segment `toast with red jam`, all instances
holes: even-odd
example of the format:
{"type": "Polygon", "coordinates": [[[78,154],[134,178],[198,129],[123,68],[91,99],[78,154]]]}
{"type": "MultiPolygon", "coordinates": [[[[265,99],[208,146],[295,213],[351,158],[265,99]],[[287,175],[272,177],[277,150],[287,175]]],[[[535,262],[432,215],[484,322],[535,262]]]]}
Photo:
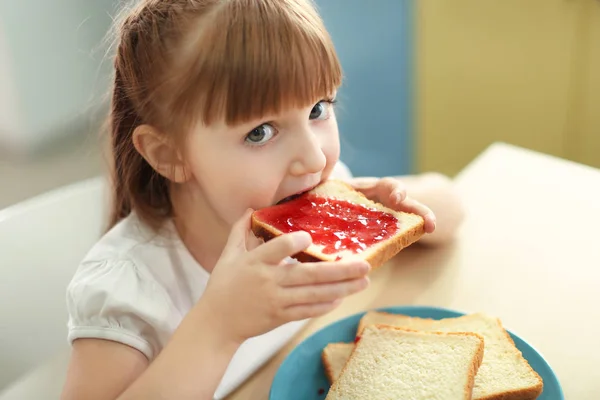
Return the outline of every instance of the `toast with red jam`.
{"type": "Polygon", "coordinates": [[[296,197],[275,205],[258,210],[253,213],[251,226],[255,235],[267,241],[280,235],[297,231],[310,232],[313,242],[305,251],[294,256],[299,262],[334,261],[349,257],[358,257],[368,261],[373,269],[379,267],[403,249],[420,239],[424,233],[424,219],[418,215],[393,210],[369,199],[346,183],[338,180],[328,180],[311,190],[296,197]]]}

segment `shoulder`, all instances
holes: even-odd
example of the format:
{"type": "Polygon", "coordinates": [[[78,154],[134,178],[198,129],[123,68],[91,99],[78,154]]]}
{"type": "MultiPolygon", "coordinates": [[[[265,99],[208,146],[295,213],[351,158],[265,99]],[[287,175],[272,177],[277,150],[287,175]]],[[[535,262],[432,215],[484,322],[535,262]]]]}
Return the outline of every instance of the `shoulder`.
{"type": "Polygon", "coordinates": [[[196,268],[187,260],[179,265],[179,270],[174,270],[173,261],[181,258],[182,251],[177,242],[157,235],[132,216],[124,220],[100,239],[80,264],[67,288],[67,306],[69,314],[69,338],[70,342],[80,338],[98,338],[120,342],[136,348],[150,360],[159,352],[191,306],[193,294],[182,289],[182,281],[186,280],[186,270],[196,268]]]}
{"type": "Polygon", "coordinates": [[[81,264],[83,264],[101,260],[112,259],[132,258],[138,252],[140,247],[145,248],[157,247],[161,234],[154,231],[141,220],[135,213],[131,213],[128,217],[124,218],[101,237],[86,255],[81,264]]]}
{"type": "Polygon", "coordinates": [[[150,360],[160,351],[165,337],[171,329],[169,317],[178,313],[164,288],[148,271],[144,265],[137,264],[134,260],[124,257],[89,261],[81,264],[67,288],[66,298],[69,317],[68,326],[68,337],[70,342],[84,338],[95,338],[116,341],[127,345],[140,351],[150,360]]]}

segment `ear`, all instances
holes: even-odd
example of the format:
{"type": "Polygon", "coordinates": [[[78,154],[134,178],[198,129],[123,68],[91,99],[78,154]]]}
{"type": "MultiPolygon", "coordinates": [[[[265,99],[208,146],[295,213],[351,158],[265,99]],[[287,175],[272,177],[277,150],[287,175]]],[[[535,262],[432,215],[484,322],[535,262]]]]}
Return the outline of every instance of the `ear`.
{"type": "Polygon", "coordinates": [[[139,153],[159,174],[172,181],[178,183],[182,183],[186,181],[190,178],[190,174],[181,154],[177,149],[174,142],[166,138],[164,134],[153,127],[149,125],[139,125],[134,131],[132,137],[133,143],[136,149],[139,153]]]}

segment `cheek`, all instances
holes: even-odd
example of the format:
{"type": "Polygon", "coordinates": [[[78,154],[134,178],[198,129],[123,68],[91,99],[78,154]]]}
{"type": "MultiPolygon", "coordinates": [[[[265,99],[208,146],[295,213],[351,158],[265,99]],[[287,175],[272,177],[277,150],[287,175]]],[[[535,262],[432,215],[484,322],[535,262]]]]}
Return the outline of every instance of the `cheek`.
{"type": "Polygon", "coordinates": [[[328,145],[324,147],[323,151],[328,161],[328,163],[331,162],[336,163],[338,160],[340,156],[340,145],[337,135],[336,137],[331,139],[329,144],[328,145]]]}
{"type": "Polygon", "coordinates": [[[217,175],[223,190],[228,196],[227,205],[231,208],[233,213],[241,215],[249,207],[255,209],[270,205],[285,174],[285,169],[279,158],[279,154],[271,149],[264,149],[265,151],[254,151],[250,149],[242,148],[241,151],[235,150],[225,157],[229,160],[226,164],[220,159],[221,172],[213,172],[213,175],[217,175]]]}
{"type": "Polygon", "coordinates": [[[247,170],[247,161],[244,156],[243,152],[240,153],[235,145],[224,138],[220,138],[216,135],[199,135],[189,140],[186,144],[186,156],[188,161],[188,165],[196,180],[202,183],[212,183],[216,185],[227,183],[237,175],[247,170]],[[213,183],[216,179],[219,183],[213,183]]]}
{"type": "Polygon", "coordinates": [[[215,140],[208,141],[201,138],[192,138],[185,143],[185,154],[191,179],[188,183],[188,188],[198,200],[200,207],[204,204],[228,223],[234,223],[245,211],[248,207],[256,209],[270,204],[276,193],[277,188],[281,180],[281,169],[274,168],[278,163],[277,154],[272,152],[255,152],[245,147],[215,140]]]}

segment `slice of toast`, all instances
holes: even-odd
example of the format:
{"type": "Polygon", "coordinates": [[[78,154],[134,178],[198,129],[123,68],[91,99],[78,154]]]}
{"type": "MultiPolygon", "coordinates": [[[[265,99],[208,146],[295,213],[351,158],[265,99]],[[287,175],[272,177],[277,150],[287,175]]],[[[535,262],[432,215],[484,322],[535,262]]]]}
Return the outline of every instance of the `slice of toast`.
{"type": "Polygon", "coordinates": [[[436,400],[470,400],[475,376],[482,360],[484,349],[484,341],[481,336],[471,333],[432,333],[405,330],[385,325],[370,325],[365,329],[361,338],[339,376],[328,392],[326,400],[378,400],[385,399],[436,400]]]}
{"type": "Polygon", "coordinates": [[[370,263],[372,268],[379,267],[403,249],[415,242],[424,234],[424,219],[418,215],[392,210],[369,199],[346,183],[338,180],[328,180],[307,193],[286,202],[255,211],[252,216],[252,229],[255,235],[267,241],[277,236],[294,231],[303,230],[311,234],[313,242],[307,250],[293,257],[302,262],[321,261],[333,261],[348,257],[359,257],[370,263]]]}
{"type": "Polygon", "coordinates": [[[323,349],[322,356],[322,361],[327,378],[331,384],[338,378],[343,368],[349,359],[355,347],[355,343],[330,343],[323,349]]]}
{"type": "MultiPolygon", "coordinates": [[[[472,314],[455,318],[449,318],[440,320],[426,319],[379,312],[369,312],[364,315],[359,324],[357,332],[359,338],[368,326],[375,326],[381,324],[387,324],[407,329],[412,329],[427,332],[435,331],[440,332],[473,332],[481,335],[485,341],[485,353],[482,364],[475,379],[473,394],[473,400],[532,400],[538,398],[543,389],[543,381],[524,358],[502,325],[500,320],[481,314],[472,314]]],[[[329,352],[323,354],[325,365],[329,364],[328,378],[338,376],[340,372],[339,365],[345,364],[340,358],[350,350],[331,345],[329,352]]]]}

